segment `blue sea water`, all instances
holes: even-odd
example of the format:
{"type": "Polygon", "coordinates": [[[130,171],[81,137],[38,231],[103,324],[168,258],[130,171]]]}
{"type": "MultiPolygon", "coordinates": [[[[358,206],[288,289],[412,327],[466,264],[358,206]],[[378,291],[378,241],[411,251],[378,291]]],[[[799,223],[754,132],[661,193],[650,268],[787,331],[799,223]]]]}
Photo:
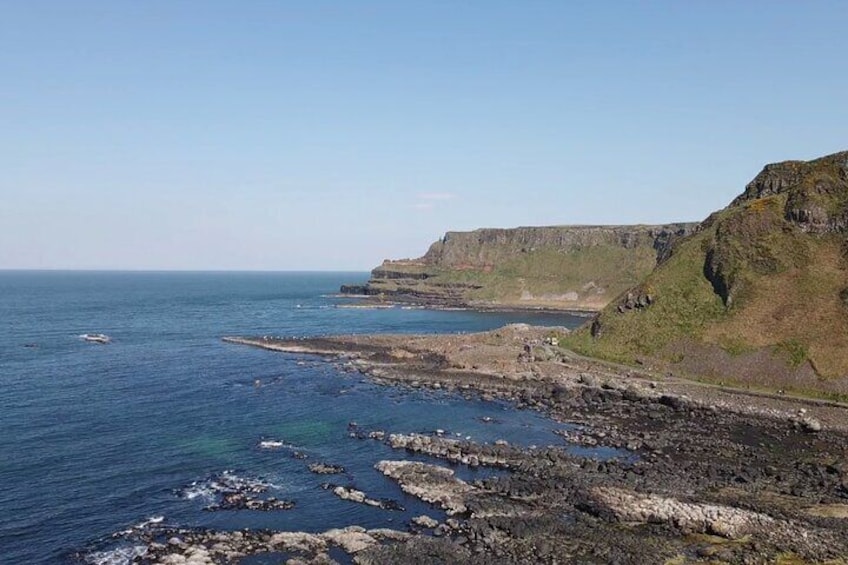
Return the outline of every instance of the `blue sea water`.
{"type": "MultiPolygon", "coordinates": [[[[413,515],[438,512],[406,495],[372,468],[378,460],[405,457],[377,441],[350,439],[347,425],[355,420],[361,428],[408,433],[444,429],[447,433],[489,442],[502,438],[514,443],[561,444],[552,423],[534,412],[516,410],[501,402],[467,401],[449,394],[380,387],[320,359],[265,351],[221,342],[223,335],[312,335],[387,332],[464,332],[484,330],[515,322],[575,327],[584,319],[562,314],[490,313],[396,309],[338,308],[352,300],[333,296],[341,283],[365,281],[367,273],[213,273],[0,272],[0,564],[105,562],[112,533],[158,515],[168,524],[226,529],[263,528],[315,531],[355,524],[367,527],[401,527],[413,515]],[[205,481],[225,471],[234,476],[265,481],[274,496],[296,501],[292,510],[270,512],[202,510],[209,500],[205,481]],[[354,486],[374,497],[398,500],[407,510],[391,512],[340,500],[319,485],[325,481],[354,486]],[[309,473],[307,464],[318,460],[345,466],[345,475],[325,477],[309,473]],[[101,332],[113,337],[108,346],[85,342],[80,334],[101,332]],[[282,449],[258,449],[262,440],[284,441],[282,449]],[[308,455],[305,461],[291,456],[295,450],[308,455]]],[[[458,469],[466,478],[493,472],[458,469]]]]}

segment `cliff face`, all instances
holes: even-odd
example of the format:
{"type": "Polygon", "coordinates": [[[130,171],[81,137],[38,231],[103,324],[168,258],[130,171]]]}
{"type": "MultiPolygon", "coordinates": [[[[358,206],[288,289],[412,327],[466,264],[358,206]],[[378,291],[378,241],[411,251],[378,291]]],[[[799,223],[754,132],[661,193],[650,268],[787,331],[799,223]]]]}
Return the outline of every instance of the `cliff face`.
{"type": "Polygon", "coordinates": [[[523,227],[511,229],[481,229],[470,232],[450,232],[432,245],[423,257],[412,260],[388,260],[374,270],[367,286],[343,286],[342,292],[365,294],[395,301],[441,306],[510,307],[598,310],[623,290],[645,276],[659,260],[668,255],[673,242],[692,231],[693,224],[680,223],[660,226],[579,226],[523,227]]]}
{"type": "Polygon", "coordinates": [[[767,165],[726,208],[711,215],[691,235],[674,245],[672,255],[639,283],[605,308],[593,325],[591,339],[583,332],[572,345],[586,352],[627,362],[646,355],[693,373],[724,380],[732,379],[789,388],[823,390],[848,395],[848,180],[848,151],[809,161],[790,161],[767,165]]]}
{"type": "Polygon", "coordinates": [[[631,250],[639,248],[652,248],[660,253],[667,249],[671,241],[691,230],[692,225],[683,223],[659,226],[568,226],[546,227],[522,227],[511,229],[480,229],[470,232],[449,232],[440,240],[433,244],[421,260],[424,264],[454,269],[490,269],[518,254],[531,253],[538,249],[555,249],[565,253],[575,250],[592,248],[609,247],[631,250]]]}

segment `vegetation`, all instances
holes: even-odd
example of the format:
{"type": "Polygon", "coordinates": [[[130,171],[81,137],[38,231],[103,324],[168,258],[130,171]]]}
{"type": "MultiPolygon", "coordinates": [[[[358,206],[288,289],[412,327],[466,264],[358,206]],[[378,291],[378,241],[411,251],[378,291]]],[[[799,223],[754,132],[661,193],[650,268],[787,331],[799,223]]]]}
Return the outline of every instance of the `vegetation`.
{"type": "Polygon", "coordinates": [[[787,361],[791,367],[796,368],[809,359],[809,353],[807,347],[802,343],[795,339],[789,339],[789,340],[781,342],[776,345],[776,349],[787,357],[787,361]]]}
{"type": "MultiPolygon", "coordinates": [[[[627,227],[585,227],[517,228],[513,230],[482,230],[450,234],[445,239],[434,244],[423,258],[415,260],[388,261],[374,271],[368,290],[386,293],[455,298],[458,302],[474,304],[495,304],[502,306],[568,308],[598,311],[621,292],[640,281],[653,269],[657,261],[656,237],[665,227],[631,226],[627,227]]],[[[667,233],[689,229],[691,225],[682,224],[668,227],[667,233]]]]}
{"type": "Polygon", "coordinates": [[[511,257],[496,265],[488,272],[477,270],[442,270],[433,282],[456,282],[481,285],[480,289],[469,293],[470,300],[516,302],[529,296],[541,298],[546,296],[551,299],[572,292],[588,298],[601,295],[604,303],[644,277],[655,265],[655,252],[646,246],[634,250],[608,246],[594,246],[567,251],[549,248],[536,250],[511,257]]]}
{"type": "Polygon", "coordinates": [[[657,355],[670,344],[684,337],[697,337],[702,335],[708,323],[719,319],[725,315],[725,309],[720,297],[715,293],[710,283],[703,275],[703,255],[701,251],[702,241],[709,235],[702,233],[683,241],[672,258],[656,268],[644,281],[642,287],[649,287],[653,291],[654,301],[649,308],[631,310],[622,314],[617,311],[618,302],[614,302],[601,313],[602,334],[600,339],[593,339],[588,328],[573,334],[566,341],[568,345],[583,354],[607,358],[618,362],[633,363],[637,357],[645,355],[657,355]]]}
{"type": "Polygon", "coordinates": [[[734,362],[749,372],[755,360],[779,360],[787,369],[759,377],[762,384],[843,396],[848,390],[848,270],[845,235],[848,230],[848,152],[813,161],[784,163],[767,167],[729,207],[708,217],[695,234],[677,243],[670,258],[631,289],[631,294],[651,294],[652,301],[646,306],[622,308],[624,297],[617,299],[601,312],[592,331],[588,326],[566,338],[565,345],[581,353],[627,363],[646,357],[697,372],[699,367],[685,351],[716,352],[724,360],[728,378],[733,378],[734,362]]]}

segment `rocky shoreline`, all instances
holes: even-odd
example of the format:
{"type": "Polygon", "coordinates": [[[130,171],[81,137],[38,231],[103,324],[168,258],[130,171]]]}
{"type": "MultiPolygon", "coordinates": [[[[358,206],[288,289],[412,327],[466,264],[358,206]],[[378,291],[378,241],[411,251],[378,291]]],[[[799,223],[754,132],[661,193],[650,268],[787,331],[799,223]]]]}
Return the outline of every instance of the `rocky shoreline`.
{"type": "Polygon", "coordinates": [[[350,303],[337,304],[335,308],[348,309],[387,309],[394,308],[442,311],[462,311],[508,313],[563,314],[588,318],[595,316],[600,311],[598,307],[581,306],[565,302],[551,302],[543,304],[514,301],[509,302],[499,301],[471,301],[459,299],[451,300],[405,294],[403,295],[368,294],[360,291],[364,288],[360,285],[343,285],[340,292],[333,297],[350,300],[350,303]]]}
{"type": "MultiPolygon", "coordinates": [[[[626,371],[578,358],[552,345],[562,329],[515,325],[480,334],[429,336],[349,336],[305,339],[227,338],[228,342],[299,354],[309,353],[335,358],[343,370],[357,371],[385,385],[446,390],[472,398],[504,399],[572,425],[560,434],[574,447],[609,448],[610,457],[587,456],[561,447],[519,447],[500,442],[489,445],[431,434],[398,434],[391,430],[366,432],[352,428],[351,437],[387,443],[398,457],[374,463],[376,468],[404,491],[446,512],[443,521],[420,515],[400,530],[367,530],[356,525],[323,533],[186,530],[155,524],[132,538],[144,548],[136,563],[229,563],[248,555],[273,554],[286,563],[331,563],[349,560],[362,564],[419,563],[844,563],[848,550],[848,412],[844,406],[700,386],[665,375],[626,371]],[[454,474],[455,466],[502,468],[497,476],[466,482],[454,474]]],[[[327,484],[327,488],[351,503],[392,506],[391,502],[374,500],[352,486],[327,484]]]]}

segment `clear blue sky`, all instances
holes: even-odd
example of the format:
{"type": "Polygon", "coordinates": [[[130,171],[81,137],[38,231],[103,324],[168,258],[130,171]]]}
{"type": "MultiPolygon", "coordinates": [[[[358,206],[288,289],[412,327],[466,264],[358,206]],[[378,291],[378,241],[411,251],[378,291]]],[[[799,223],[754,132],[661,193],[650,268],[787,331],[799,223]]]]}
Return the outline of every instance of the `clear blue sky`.
{"type": "Polygon", "coordinates": [[[767,161],[812,158],[848,148],[848,2],[840,1],[442,1],[128,1],[0,1],[0,268],[235,269],[369,269],[385,258],[418,256],[446,230],[555,224],[646,223],[700,219],[729,202],[767,161]]]}

